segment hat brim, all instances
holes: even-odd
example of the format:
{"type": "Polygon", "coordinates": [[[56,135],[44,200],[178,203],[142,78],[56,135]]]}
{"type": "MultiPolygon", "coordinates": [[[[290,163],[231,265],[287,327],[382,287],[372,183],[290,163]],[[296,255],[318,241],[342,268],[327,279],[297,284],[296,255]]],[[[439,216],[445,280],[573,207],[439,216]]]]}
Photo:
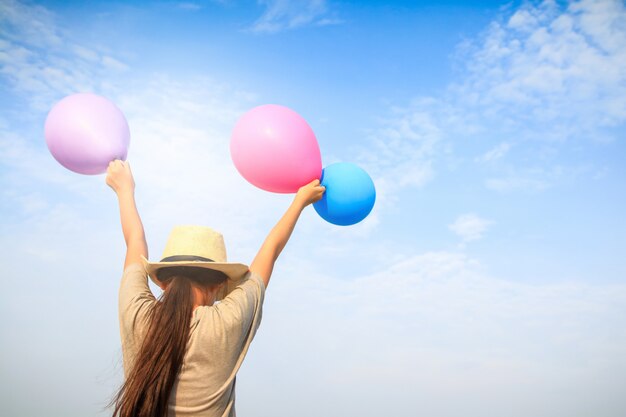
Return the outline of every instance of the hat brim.
{"type": "Polygon", "coordinates": [[[142,255],[141,257],[146,271],[151,280],[158,285],[160,282],[156,275],[156,271],[162,268],[173,267],[187,266],[205,268],[223,272],[228,278],[222,290],[216,297],[217,301],[222,299],[244,281],[245,276],[249,273],[249,266],[239,263],[229,263],[193,261],[163,262],[151,262],[142,255]]]}

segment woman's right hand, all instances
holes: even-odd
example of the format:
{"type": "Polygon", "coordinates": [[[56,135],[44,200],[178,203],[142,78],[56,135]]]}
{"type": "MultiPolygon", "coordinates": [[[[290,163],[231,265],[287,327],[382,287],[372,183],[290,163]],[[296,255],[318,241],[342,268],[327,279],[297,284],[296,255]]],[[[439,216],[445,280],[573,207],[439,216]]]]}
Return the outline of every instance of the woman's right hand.
{"type": "Polygon", "coordinates": [[[106,183],[108,185],[118,194],[127,191],[134,192],[135,185],[129,163],[118,159],[110,162],[107,170],[106,183]]]}
{"type": "Polygon", "coordinates": [[[294,201],[299,203],[301,206],[303,208],[309,205],[318,201],[322,198],[325,191],[325,187],[321,185],[319,180],[317,178],[308,184],[301,187],[296,194],[294,201]]]}

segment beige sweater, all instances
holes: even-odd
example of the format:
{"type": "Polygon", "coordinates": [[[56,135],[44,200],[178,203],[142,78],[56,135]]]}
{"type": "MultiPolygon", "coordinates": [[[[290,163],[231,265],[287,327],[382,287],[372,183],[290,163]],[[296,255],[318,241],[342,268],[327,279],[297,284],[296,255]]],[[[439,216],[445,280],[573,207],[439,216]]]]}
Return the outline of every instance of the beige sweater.
{"type": "MultiPolygon", "coordinates": [[[[169,416],[220,417],[235,417],[235,378],[261,320],[265,288],[260,276],[248,273],[246,279],[222,301],[212,306],[197,307],[192,316],[190,337],[182,368],[173,387],[169,402],[169,416]]],[[[123,359],[125,375],[129,373],[146,331],[146,315],[151,305],[157,301],[148,286],[147,275],[142,264],[132,264],[125,269],[119,290],[119,312],[123,359]]]]}

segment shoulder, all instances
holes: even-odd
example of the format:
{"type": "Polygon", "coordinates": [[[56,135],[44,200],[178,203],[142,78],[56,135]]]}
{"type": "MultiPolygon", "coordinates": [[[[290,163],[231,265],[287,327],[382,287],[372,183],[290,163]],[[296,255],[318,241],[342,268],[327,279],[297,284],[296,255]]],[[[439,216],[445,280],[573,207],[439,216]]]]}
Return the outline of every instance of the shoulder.
{"type": "Polygon", "coordinates": [[[143,264],[141,263],[134,263],[129,265],[124,269],[121,281],[120,291],[131,290],[140,290],[142,291],[148,289],[147,273],[143,264]]]}
{"type": "Polygon", "coordinates": [[[227,304],[230,302],[244,302],[248,304],[260,304],[263,302],[265,291],[265,286],[263,278],[254,272],[248,271],[248,272],[241,281],[221,302],[227,304]]]}
{"type": "Polygon", "coordinates": [[[249,271],[246,275],[239,286],[247,286],[259,289],[262,293],[266,290],[265,285],[263,278],[259,274],[249,271]]]}
{"type": "Polygon", "coordinates": [[[139,302],[140,304],[146,301],[151,302],[155,300],[154,296],[150,290],[148,283],[148,277],[144,265],[141,263],[133,263],[124,269],[119,289],[119,306],[121,310],[125,310],[137,304],[139,302]]]}
{"type": "Polygon", "coordinates": [[[262,278],[254,273],[248,272],[239,284],[233,289],[228,294],[224,299],[216,303],[212,306],[208,306],[203,308],[198,308],[202,316],[208,314],[225,323],[241,325],[241,323],[249,323],[253,318],[261,310],[264,298],[265,288],[262,278]]]}

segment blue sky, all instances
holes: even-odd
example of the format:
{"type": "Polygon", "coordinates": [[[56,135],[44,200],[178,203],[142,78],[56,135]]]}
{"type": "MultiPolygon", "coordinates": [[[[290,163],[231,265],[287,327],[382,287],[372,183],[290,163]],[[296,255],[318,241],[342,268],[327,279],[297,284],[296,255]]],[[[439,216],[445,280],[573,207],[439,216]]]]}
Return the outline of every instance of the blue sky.
{"type": "Polygon", "coordinates": [[[229,158],[228,141],[237,118],[256,105],[276,102],[294,109],[310,123],[320,143],[324,165],[340,161],[357,163],[370,173],[379,192],[375,209],[364,222],[347,228],[329,225],[308,209],[280,260],[267,295],[263,323],[238,379],[238,413],[259,416],[325,415],[534,416],[622,416],[626,411],[623,389],[626,372],[626,167],[626,8],[622,1],[526,2],[346,2],[326,1],[88,2],[20,2],[11,0],[0,3],[0,176],[2,183],[0,248],[5,254],[5,289],[0,296],[2,402],[9,415],[99,415],[122,377],[115,301],[124,252],[115,198],[101,176],[82,176],[63,169],[47,152],[42,127],[51,105],[75,92],[94,92],[112,99],[126,115],[132,132],[129,156],[137,182],[137,198],[153,260],[159,257],[173,224],[205,224],[224,232],[231,260],[248,262],[292,197],[259,191],[240,177],[229,158]]]}

